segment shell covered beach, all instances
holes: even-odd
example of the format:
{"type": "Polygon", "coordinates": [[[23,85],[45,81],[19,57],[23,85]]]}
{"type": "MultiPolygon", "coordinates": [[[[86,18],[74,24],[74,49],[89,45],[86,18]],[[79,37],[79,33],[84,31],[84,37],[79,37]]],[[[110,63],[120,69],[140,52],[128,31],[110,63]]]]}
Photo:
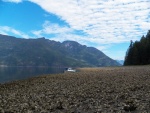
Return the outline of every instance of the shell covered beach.
{"type": "Polygon", "coordinates": [[[126,112],[133,113],[150,113],[150,66],[133,66],[135,67],[129,66],[131,67],[116,67],[94,68],[85,68],[77,69],[80,71],[73,73],[53,74],[49,75],[45,75],[38,77],[32,78],[25,80],[16,81],[9,83],[4,84],[0,84],[0,113],[128,113],[126,112]]]}

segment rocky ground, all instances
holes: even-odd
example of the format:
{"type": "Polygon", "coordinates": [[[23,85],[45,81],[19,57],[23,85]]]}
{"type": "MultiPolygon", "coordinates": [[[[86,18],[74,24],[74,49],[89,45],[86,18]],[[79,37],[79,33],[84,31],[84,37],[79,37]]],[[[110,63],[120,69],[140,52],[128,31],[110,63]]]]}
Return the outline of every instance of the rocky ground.
{"type": "Polygon", "coordinates": [[[0,113],[127,113],[125,112],[134,113],[150,113],[150,66],[137,66],[135,67],[120,67],[98,68],[86,68],[80,69],[80,72],[49,75],[28,79],[0,85],[0,113]]]}

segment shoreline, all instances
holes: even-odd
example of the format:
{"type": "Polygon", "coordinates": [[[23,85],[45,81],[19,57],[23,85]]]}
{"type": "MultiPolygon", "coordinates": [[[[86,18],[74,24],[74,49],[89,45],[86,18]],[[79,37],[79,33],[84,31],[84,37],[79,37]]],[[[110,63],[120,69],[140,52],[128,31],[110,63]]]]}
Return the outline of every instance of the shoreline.
{"type": "Polygon", "coordinates": [[[25,80],[17,81],[5,84],[0,84],[0,112],[20,112],[24,113],[28,112],[33,113],[41,112],[48,113],[68,113],[72,112],[91,113],[97,112],[106,113],[115,113],[120,112],[125,113],[126,111],[142,113],[140,112],[150,112],[150,90],[149,92],[150,86],[150,70],[149,66],[140,66],[136,67],[132,66],[133,67],[118,67],[94,68],[80,68],[80,72],[73,73],[53,74],[36,77],[25,80]]]}

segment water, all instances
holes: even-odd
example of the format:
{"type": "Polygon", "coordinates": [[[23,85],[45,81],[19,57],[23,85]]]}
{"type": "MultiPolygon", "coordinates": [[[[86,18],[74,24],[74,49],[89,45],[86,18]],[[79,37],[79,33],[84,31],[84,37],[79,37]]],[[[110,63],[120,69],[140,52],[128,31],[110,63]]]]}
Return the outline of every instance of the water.
{"type": "Polygon", "coordinates": [[[63,73],[64,71],[64,69],[62,68],[57,68],[41,67],[0,67],[0,83],[4,83],[12,81],[25,79],[41,75],[50,74],[63,73]]]}

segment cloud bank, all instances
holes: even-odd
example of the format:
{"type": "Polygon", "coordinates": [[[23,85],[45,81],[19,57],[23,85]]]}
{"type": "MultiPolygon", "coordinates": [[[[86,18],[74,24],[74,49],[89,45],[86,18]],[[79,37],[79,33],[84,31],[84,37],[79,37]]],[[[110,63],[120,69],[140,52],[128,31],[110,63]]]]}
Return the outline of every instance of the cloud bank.
{"type": "MultiPolygon", "coordinates": [[[[61,20],[65,21],[68,25],[64,26],[60,26],[59,23],[52,23],[49,21],[45,21],[45,23],[43,23],[42,29],[33,30],[33,34],[37,36],[42,36],[50,34],[53,34],[53,39],[56,40],[62,41],[67,39],[74,40],[81,42],[101,43],[103,44],[127,42],[131,40],[137,40],[150,29],[150,1],[148,0],[109,0],[108,1],[104,0],[94,0],[90,1],[84,0],[62,0],[64,1],[58,0],[26,0],[38,5],[46,11],[59,17],[61,20]],[[78,34],[77,30],[81,32],[78,34]]],[[[2,1],[9,2],[14,2],[16,3],[23,2],[23,0],[4,0],[2,1]]]]}
{"type": "MultiPolygon", "coordinates": [[[[62,0],[64,1],[58,0],[29,0],[29,1],[37,4],[41,7],[46,11],[53,14],[57,15],[60,19],[65,21],[69,26],[70,27],[61,27],[63,28],[53,25],[55,26],[47,26],[47,33],[45,28],[41,30],[43,34],[52,33],[52,32],[57,34],[57,36],[62,36],[60,37],[55,37],[55,40],[63,40],[64,35],[68,39],[69,37],[74,39],[79,40],[89,41],[93,43],[115,43],[126,42],[131,40],[136,40],[140,38],[143,34],[146,34],[147,30],[150,29],[150,1],[148,0],[111,0],[105,1],[107,0],[94,0],[90,1],[84,0],[62,0]],[[73,30],[77,30],[81,31],[87,35],[85,36],[79,35],[73,33],[73,30]],[[56,28],[56,30],[53,29],[56,28]]],[[[39,30],[36,32],[40,34],[39,30]]]]}

